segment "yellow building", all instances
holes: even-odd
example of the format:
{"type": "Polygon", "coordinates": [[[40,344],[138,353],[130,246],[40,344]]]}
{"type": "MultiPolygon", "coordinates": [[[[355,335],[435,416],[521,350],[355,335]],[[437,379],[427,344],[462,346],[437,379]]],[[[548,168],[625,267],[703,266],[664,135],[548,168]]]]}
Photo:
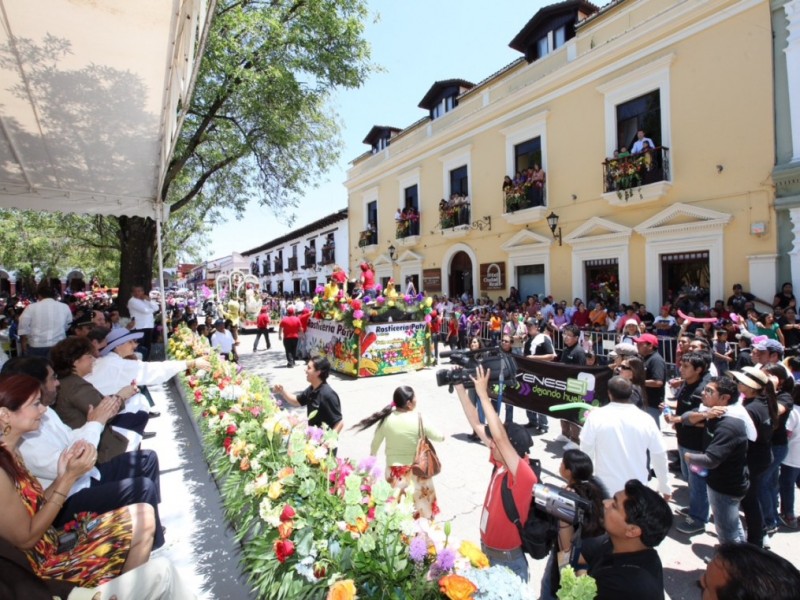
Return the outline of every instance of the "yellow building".
{"type": "Polygon", "coordinates": [[[776,288],[776,230],[771,173],[774,163],[774,142],[770,6],[767,0],[711,0],[706,2],[616,1],[599,10],[588,2],[576,0],[555,4],[540,10],[509,44],[524,56],[476,85],[460,80],[435,82],[420,104],[430,115],[406,128],[374,127],[365,140],[373,149],[354,160],[347,176],[352,269],[364,259],[373,263],[379,279],[412,280],[430,293],[506,296],[513,285],[526,294],[548,292],[560,299],[589,298],[593,293],[617,295],[622,302],[639,300],[654,308],[671,296],[687,292],[692,298],[726,299],[734,282],[761,297],[771,298],[776,288]],[[502,190],[504,177],[539,163],[546,176],[543,184],[502,190]],[[614,159],[614,152],[625,147],[638,153],[614,159]],[[408,205],[417,209],[418,217],[400,214],[408,205]],[[559,217],[551,232],[547,217],[559,217]],[[654,147],[640,141],[639,128],[654,147]]]}

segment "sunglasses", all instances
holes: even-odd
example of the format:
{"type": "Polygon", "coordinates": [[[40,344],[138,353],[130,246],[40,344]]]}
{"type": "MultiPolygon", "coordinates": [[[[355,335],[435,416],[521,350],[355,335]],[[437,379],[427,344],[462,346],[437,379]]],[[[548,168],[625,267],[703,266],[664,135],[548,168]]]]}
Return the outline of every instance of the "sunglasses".
{"type": "Polygon", "coordinates": [[[619,374],[622,370],[631,371],[632,369],[630,366],[626,365],[621,365],[617,367],[616,367],[614,372],[616,373],[614,374],[619,374]]]}

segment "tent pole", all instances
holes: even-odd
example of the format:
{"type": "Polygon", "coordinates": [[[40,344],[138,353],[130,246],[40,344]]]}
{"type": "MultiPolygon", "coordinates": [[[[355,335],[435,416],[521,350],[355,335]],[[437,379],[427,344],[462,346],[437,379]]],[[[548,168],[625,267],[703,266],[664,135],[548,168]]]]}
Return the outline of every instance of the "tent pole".
{"type": "Polygon", "coordinates": [[[159,279],[159,283],[161,291],[160,298],[160,302],[162,318],[162,333],[165,355],[168,349],[167,342],[167,328],[166,295],[164,276],[163,254],[162,241],[162,229],[161,227],[163,215],[163,203],[160,199],[157,204],[156,217],[157,249],[158,257],[159,279]]]}

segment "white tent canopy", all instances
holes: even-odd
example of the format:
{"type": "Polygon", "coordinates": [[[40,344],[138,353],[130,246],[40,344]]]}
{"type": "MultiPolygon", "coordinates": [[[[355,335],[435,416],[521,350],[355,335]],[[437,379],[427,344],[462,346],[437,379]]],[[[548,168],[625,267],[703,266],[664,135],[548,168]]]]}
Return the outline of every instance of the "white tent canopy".
{"type": "Polygon", "coordinates": [[[179,103],[187,107],[212,0],[105,0],[98,2],[87,0],[0,0],[0,198],[0,206],[29,210],[157,217],[159,189],[180,124],[179,103]]]}
{"type": "MultiPolygon", "coordinates": [[[[0,0],[0,207],[27,210],[150,217],[160,225],[167,214],[159,194],[191,93],[216,0],[0,0]]],[[[163,272],[159,232],[159,270],[163,272]]]]}

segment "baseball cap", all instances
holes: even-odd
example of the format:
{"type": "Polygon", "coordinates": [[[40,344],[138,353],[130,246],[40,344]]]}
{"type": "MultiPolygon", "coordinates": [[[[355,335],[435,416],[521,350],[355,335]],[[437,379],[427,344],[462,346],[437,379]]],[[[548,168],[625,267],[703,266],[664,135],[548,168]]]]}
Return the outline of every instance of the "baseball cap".
{"type": "MultiPolygon", "coordinates": [[[[512,446],[519,456],[522,457],[529,452],[533,444],[533,441],[530,434],[523,426],[516,423],[504,423],[507,436],[512,446]]],[[[487,423],[485,430],[487,437],[492,438],[489,426],[487,423]]]]}
{"type": "Polygon", "coordinates": [[[776,340],[768,338],[766,339],[762,339],[752,345],[753,349],[759,351],[767,351],[773,353],[777,353],[782,354],[785,348],[776,340]]]}
{"type": "Polygon", "coordinates": [[[634,342],[639,343],[648,343],[652,345],[658,345],[658,338],[652,334],[646,333],[634,338],[634,342]]]}
{"type": "Polygon", "coordinates": [[[639,323],[634,319],[627,319],[625,322],[624,326],[626,327],[630,325],[632,325],[638,327],[639,323]]]}

